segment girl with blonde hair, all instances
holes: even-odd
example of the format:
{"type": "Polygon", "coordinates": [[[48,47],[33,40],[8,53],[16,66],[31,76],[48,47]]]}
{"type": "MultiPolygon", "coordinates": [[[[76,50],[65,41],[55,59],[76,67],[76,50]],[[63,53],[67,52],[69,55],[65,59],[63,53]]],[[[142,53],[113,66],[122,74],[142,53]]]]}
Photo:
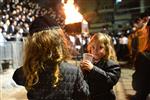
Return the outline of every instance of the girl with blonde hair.
{"type": "Polygon", "coordinates": [[[30,36],[28,36],[25,45],[25,50],[23,66],[16,70],[13,76],[14,81],[18,84],[21,85],[25,86],[27,90],[27,96],[29,100],[87,100],[89,93],[88,86],[84,79],[82,72],[80,68],[68,63],[66,60],[70,58],[70,53],[68,49],[67,41],[64,34],[62,30],[59,26],[55,21],[55,20],[46,15],[44,16],[38,17],[38,18],[34,20],[30,27],[30,36]]]}
{"type": "Polygon", "coordinates": [[[118,81],[120,77],[120,67],[117,61],[117,58],[114,49],[111,39],[111,37],[103,33],[95,33],[91,38],[91,39],[88,45],[88,49],[89,55],[91,55],[93,57],[93,61],[85,60],[84,59],[82,60],[80,65],[83,72],[85,72],[87,73],[84,73],[85,77],[85,78],[87,81],[88,82],[91,95],[91,100],[115,100],[115,96],[113,91],[113,87],[118,81]]]}

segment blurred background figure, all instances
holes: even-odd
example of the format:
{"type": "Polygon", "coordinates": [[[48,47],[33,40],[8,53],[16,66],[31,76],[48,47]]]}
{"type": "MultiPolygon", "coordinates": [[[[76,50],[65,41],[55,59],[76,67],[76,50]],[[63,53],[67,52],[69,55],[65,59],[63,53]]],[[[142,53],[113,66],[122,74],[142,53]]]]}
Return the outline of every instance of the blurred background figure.
{"type": "Polygon", "coordinates": [[[150,66],[149,68],[150,64],[150,26],[148,25],[149,21],[149,18],[150,12],[146,12],[150,10],[146,10],[146,11],[138,21],[137,28],[138,42],[138,46],[137,50],[138,50],[136,55],[134,67],[135,67],[135,72],[134,72],[132,77],[133,79],[132,83],[133,89],[136,91],[135,98],[133,99],[138,100],[146,100],[146,98],[150,92],[150,78],[147,76],[150,76],[150,66]]]}

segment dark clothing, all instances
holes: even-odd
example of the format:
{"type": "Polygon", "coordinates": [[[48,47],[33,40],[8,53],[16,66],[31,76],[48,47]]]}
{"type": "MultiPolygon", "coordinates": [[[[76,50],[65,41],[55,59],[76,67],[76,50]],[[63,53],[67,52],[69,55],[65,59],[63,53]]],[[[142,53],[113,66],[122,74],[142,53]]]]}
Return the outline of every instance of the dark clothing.
{"type": "Polygon", "coordinates": [[[133,77],[132,85],[133,89],[137,92],[136,96],[139,98],[136,100],[146,100],[146,96],[147,96],[149,92],[150,94],[150,76],[149,78],[150,74],[150,52],[146,52],[142,53],[138,53],[137,58],[136,56],[135,67],[135,72],[133,74],[132,79],[133,77]]]}
{"type": "MultiPolygon", "coordinates": [[[[64,62],[60,64],[60,71],[61,79],[58,85],[58,87],[54,88],[52,86],[51,80],[53,80],[49,77],[51,77],[51,70],[46,70],[40,74],[39,78],[39,82],[33,86],[32,85],[32,89],[28,90],[27,95],[29,100],[87,100],[87,98],[89,94],[88,86],[86,82],[83,79],[83,75],[81,71],[80,67],[77,67],[70,64],[66,62],[64,62]]],[[[18,69],[17,69],[14,74],[13,77],[14,80],[17,84],[25,86],[25,79],[22,74],[22,67],[18,69]]]]}
{"type": "Polygon", "coordinates": [[[118,82],[120,75],[120,66],[112,61],[111,60],[105,61],[106,60],[102,60],[97,63],[93,65],[95,65],[93,69],[86,75],[87,81],[89,85],[91,96],[91,100],[115,100],[115,96],[113,90],[113,86],[118,82]]]}

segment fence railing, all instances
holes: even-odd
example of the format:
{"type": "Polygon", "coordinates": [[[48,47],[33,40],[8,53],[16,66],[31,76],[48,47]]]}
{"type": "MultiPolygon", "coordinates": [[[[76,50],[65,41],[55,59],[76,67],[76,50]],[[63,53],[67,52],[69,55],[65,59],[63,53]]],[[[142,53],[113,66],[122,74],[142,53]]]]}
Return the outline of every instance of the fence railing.
{"type": "Polygon", "coordinates": [[[4,69],[8,67],[11,68],[9,67],[13,68],[17,68],[22,65],[23,54],[22,50],[23,52],[23,42],[19,41],[10,41],[8,42],[0,42],[0,70],[2,73],[3,69],[4,69]]]}

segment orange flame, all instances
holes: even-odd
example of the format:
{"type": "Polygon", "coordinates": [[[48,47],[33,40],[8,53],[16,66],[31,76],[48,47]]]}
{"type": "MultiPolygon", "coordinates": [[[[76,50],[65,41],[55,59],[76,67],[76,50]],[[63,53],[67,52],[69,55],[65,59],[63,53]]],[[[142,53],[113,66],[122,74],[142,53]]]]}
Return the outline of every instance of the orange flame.
{"type": "Polygon", "coordinates": [[[65,0],[62,0],[62,2],[64,5],[64,11],[66,16],[65,23],[66,24],[70,24],[80,22],[82,22],[83,18],[83,16],[78,12],[78,8],[76,6],[75,8],[74,1],[75,0],[67,0],[66,4],[64,1],[65,0]]]}

